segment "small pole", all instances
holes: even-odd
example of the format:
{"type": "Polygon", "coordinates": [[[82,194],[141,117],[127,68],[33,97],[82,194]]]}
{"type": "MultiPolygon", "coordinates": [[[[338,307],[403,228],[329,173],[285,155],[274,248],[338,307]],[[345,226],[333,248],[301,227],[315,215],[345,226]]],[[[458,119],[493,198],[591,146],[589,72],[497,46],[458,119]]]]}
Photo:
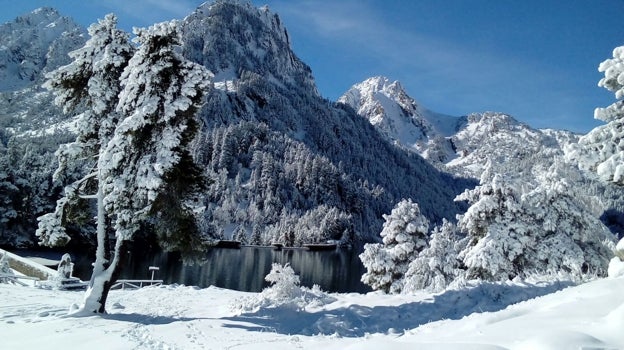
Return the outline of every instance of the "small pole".
{"type": "Polygon", "coordinates": [[[154,277],[155,271],[158,271],[159,269],[159,267],[153,266],[149,266],[149,271],[151,271],[151,281],[154,281],[154,277]]]}

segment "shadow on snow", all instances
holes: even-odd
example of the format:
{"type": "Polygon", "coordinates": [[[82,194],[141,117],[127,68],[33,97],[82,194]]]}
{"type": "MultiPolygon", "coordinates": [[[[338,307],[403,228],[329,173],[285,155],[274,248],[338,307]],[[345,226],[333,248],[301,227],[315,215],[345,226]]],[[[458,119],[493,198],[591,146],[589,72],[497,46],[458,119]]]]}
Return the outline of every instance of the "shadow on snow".
{"type": "Polygon", "coordinates": [[[110,320],[147,325],[163,325],[172,323],[177,322],[181,322],[197,320],[197,318],[176,317],[168,316],[145,315],[141,314],[133,313],[126,314],[122,313],[115,313],[111,314],[102,315],[103,318],[110,320]]]}
{"type": "Polygon", "coordinates": [[[345,337],[360,337],[368,333],[401,333],[405,330],[412,329],[427,323],[447,319],[459,319],[476,312],[493,312],[501,310],[510,305],[554,292],[573,285],[568,282],[557,282],[538,286],[534,285],[483,283],[472,287],[446,291],[429,299],[396,306],[379,306],[371,307],[356,305],[336,309],[313,312],[300,311],[287,306],[260,309],[256,312],[242,314],[238,316],[222,318],[236,323],[223,324],[223,327],[245,329],[249,331],[274,332],[284,334],[315,335],[319,334],[330,335],[335,334],[345,337]]]}

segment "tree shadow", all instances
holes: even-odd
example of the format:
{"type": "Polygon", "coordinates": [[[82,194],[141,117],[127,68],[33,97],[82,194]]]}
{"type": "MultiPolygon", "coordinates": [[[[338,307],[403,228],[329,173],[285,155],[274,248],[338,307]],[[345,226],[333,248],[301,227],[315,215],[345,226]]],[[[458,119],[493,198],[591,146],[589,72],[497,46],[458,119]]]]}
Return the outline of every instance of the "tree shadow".
{"type": "Polygon", "coordinates": [[[237,328],[255,332],[259,331],[274,332],[282,334],[315,335],[319,334],[330,335],[339,335],[343,337],[361,337],[369,333],[400,333],[408,329],[414,329],[423,324],[446,319],[459,319],[476,312],[493,312],[501,310],[510,305],[555,292],[572,285],[572,282],[556,282],[537,286],[533,285],[482,283],[476,286],[458,290],[450,290],[434,296],[430,299],[394,306],[379,306],[371,307],[356,305],[335,309],[315,312],[300,311],[287,306],[260,309],[259,311],[222,319],[237,322],[222,325],[227,328],[237,328]]]}
{"type": "Polygon", "coordinates": [[[200,318],[174,317],[170,316],[164,316],[148,315],[133,313],[114,313],[101,316],[108,320],[120,321],[123,322],[134,323],[144,325],[163,325],[172,323],[177,322],[184,322],[202,319],[200,318]]]}

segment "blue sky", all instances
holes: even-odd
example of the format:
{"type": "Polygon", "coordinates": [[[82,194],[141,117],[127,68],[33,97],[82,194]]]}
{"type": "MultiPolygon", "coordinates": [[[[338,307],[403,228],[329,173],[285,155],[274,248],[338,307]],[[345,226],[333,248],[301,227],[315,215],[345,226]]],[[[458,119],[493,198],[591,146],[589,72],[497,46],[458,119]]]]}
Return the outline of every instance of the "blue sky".
{"type": "MultiPolygon", "coordinates": [[[[288,29],[295,53],[311,67],[321,94],[334,101],[352,85],[371,76],[382,75],[402,82],[410,95],[427,108],[442,113],[457,115],[486,111],[506,112],[535,127],[549,127],[585,132],[602,123],[593,119],[593,109],[614,103],[614,94],[596,86],[601,75],[597,70],[598,64],[611,56],[614,47],[624,45],[624,23],[621,15],[624,11],[624,0],[522,0],[446,0],[442,1],[354,0],[252,0],[257,7],[268,4],[272,11],[278,13],[288,29]]],[[[31,1],[0,0],[3,10],[0,14],[0,22],[6,22],[39,6],[52,6],[85,26],[113,11],[120,17],[120,26],[128,30],[133,26],[145,26],[161,20],[183,17],[204,1],[182,0],[128,0],[82,1],[75,0],[31,1]]]]}

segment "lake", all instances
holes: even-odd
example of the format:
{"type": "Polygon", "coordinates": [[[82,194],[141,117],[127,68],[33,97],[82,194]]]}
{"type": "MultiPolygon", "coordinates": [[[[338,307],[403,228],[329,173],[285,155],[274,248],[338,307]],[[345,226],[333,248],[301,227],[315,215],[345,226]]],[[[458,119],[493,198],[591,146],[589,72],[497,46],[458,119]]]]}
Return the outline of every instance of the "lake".
{"type": "MultiPolygon", "coordinates": [[[[356,249],[337,249],[329,251],[311,251],[304,249],[289,249],[275,250],[270,247],[243,246],[239,249],[214,248],[207,251],[203,262],[192,265],[184,265],[178,253],[155,252],[146,254],[136,250],[132,251],[119,279],[150,279],[149,266],[157,266],[160,270],[155,272],[155,279],[163,279],[165,284],[180,284],[197,286],[203,288],[212,286],[243,291],[259,292],[269,284],[263,278],[269,273],[272,263],[290,264],[293,269],[300,277],[301,285],[309,287],[317,283],[325,292],[367,292],[371,289],[359,281],[365,270],[358,257],[360,251],[356,249]]],[[[84,280],[90,279],[93,256],[74,259],[74,275],[84,280]]]]}

